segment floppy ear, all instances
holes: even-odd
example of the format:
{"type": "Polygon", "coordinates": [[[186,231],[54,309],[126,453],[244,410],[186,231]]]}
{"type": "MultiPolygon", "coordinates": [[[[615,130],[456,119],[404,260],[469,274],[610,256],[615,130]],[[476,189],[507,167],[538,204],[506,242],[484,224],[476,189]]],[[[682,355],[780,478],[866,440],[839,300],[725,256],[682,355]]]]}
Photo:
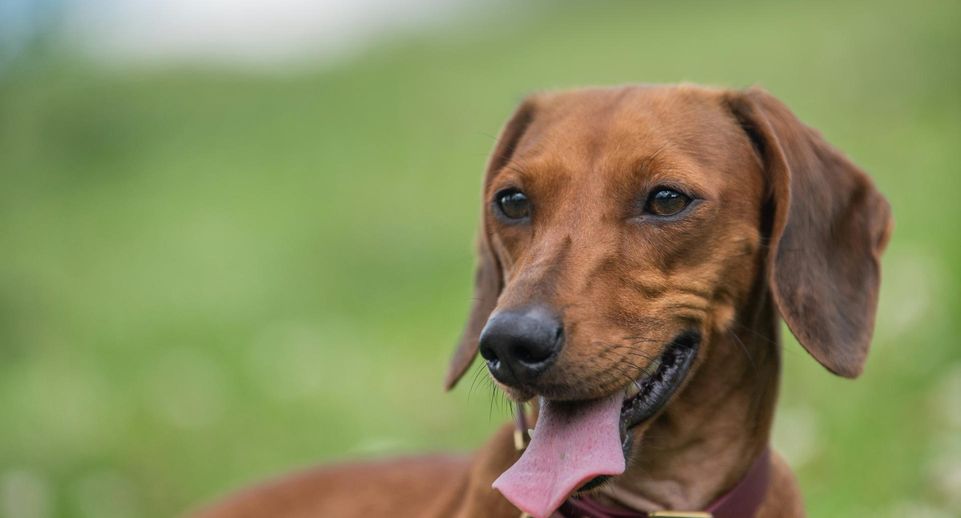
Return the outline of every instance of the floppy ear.
{"type": "Polygon", "coordinates": [[[866,174],[823,140],[818,133],[802,124],[781,102],[762,90],[754,88],[729,95],[728,101],[733,112],[752,140],[760,156],[768,179],[769,195],[765,216],[770,243],[767,275],[776,307],[799,342],[813,357],[831,372],[849,378],[857,377],[862,371],[873,332],[880,279],[879,259],[890,235],[892,224],[889,205],[866,174]]]}
{"type": "MultiPolygon", "coordinates": [[[[473,302],[468,318],[457,347],[451,359],[445,382],[445,390],[451,390],[471,365],[478,351],[478,342],[480,334],[496,304],[503,286],[503,276],[500,265],[491,249],[489,230],[486,220],[487,211],[483,209],[477,248],[478,259],[476,269],[473,302]]],[[[527,99],[520,105],[502,130],[488,163],[484,180],[484,193],[493,175],[509,162],[521,138],[533,119],[534,109],[532,99],[527,99]]]]}

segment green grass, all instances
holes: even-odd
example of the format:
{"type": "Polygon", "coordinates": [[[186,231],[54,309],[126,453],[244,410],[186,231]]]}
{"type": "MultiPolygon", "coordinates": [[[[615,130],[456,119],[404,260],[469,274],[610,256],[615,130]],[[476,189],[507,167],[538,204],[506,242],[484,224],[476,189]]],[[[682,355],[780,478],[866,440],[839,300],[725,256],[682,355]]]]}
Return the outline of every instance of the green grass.
{"type": "Polygon", "coordinates": [[[481,170],[500,124],[525,92],[547,88],[594,84],[688,81],[731,86],[764,85],[871,173],[893,205],[897,226],[888,252],[877,336],[865,375],[855,383],[833,378],[791,341],[788,345],[776,442],[794,461],[812,516],[958,516],[961,461],[961,267],[961,174],[961,5],[956,2],[745,3],[734,5],[686,2],[542,4],[384,46],[332,69],[275,76],[186,69],[165,71],[105,70],[63,57],[20,64],[0,80],[0,509],[19,518],[39,506],[58,516],[166,516],[239,485],[315,461],[403,452],[476,447],[507,415],[485,388],[469,391],[470,381],[448,396],[440,383],[471,296],[472,246],[481,170]]]}

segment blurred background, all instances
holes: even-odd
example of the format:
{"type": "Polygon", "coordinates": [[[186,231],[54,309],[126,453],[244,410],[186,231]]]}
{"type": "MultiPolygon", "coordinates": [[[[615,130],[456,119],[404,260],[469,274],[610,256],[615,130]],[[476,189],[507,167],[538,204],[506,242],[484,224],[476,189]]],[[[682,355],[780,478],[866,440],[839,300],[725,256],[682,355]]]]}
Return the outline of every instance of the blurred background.
{"type": "Polygon", "coordinates": [[[469,303],[481,171],[499,128],[523,94],[542,89],[603,84],[687,81],[734,87],[764,85],[871,174],[893,205],[897,228],[886,256],[876,337],[865,373],[856,383],[834,378],[788,337],[775,443],[796,469],[812,516],[958,517],[961,510],[961,277],[961,5],[958,1],[662,2],[509,2],[352,0],[194,1],[182,0],[0,0],[0,517],[168,517],[241,485],[321,461],[425,451],[473,449],[510,414],[484,384],[467,381],[447,395],[440,384],[469,303]]]}

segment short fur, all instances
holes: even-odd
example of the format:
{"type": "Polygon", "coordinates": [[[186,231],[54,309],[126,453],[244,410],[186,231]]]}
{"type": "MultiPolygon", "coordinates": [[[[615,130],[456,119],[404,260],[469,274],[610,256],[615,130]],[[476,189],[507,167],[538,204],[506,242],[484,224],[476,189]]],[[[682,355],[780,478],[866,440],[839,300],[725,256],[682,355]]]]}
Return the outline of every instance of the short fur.
{"type": "MultiPolygon", "coordinates": [[[[480,332],[492,312],[538,303],[549,305],[563,317],[566,345],[554,365],[532,385],[502,388],[512,398],[588,399],[623,389],[680,331],[694,327],[705,337],[686,380],[661,412],[634,429],[635,445],[627,471],[596,491],[597,500],[641,510],[702,508],[736,484],[769,441],[780,372],[779,316],[786,322],[803,347],[832,373],[852,378],[861,373],[872,335],[880,278],[879,258],[891,233],[890,208],[868,177],[773,97],[760,89],[733,91],[682,85],[583,89],[534,95],[524,101],[503,129],[486,171],[474,304],[445,381],[448,389],[454,386],[476,357],[480,332]],[[665,223],[638,216],[646,191],[663,184],[684,186],[702,199],[681,217],[665,223]],[[522,187],[535,206],[530,225],[510,225],[496,218],[489,207],[496,193],[507,187],[522,187]]],[[[198,517],[315,516],[517,517],[519,512],[491,488],[491,482],[517,459],[507,424],[470,458],[426,457],[317,469],[245,491],[199,513],[198,517]]],[[[775,454],[772,481],[758,517],[803,517],[802,500],[790,468],[775,454]]]]}

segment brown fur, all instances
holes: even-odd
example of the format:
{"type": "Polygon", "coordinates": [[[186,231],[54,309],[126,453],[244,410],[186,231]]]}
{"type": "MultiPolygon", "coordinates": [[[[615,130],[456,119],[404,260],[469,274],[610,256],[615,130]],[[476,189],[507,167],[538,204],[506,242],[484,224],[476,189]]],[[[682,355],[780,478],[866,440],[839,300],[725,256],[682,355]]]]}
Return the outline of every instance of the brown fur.
{"type": "MultiPolygon", "coordinates": [[[[552,306],[563,318],[566,344],[557,362],[531,385],[501,388],[518,401],[537,396],[569,400],[595,398],[623,389],[680,332],[694,327],[705,337],[687,379],[661,413],[635,428],[635,445],[627,472],[596,491],[597,499],[638,509],[701,509],[736,483],[769,440],[780,371],[779,314],[808,352],[831,372],[852,378],[861,372],[871,338],[879,283],[879,258],[891,231],[890,208],[865,174],[795,118],[785,106],[762,90],[726,91],[685,85],[591,89],[535,95],[525,101],[506,125],[490,160],[484,183],[484,210],[474,306],[446,379],[448,389],[454,385],[476,357],[478,336],[491,312],[536,303],[552,306]],[[646,219],[638,212],[647,192],[657,185],[682,186],[701,199],[679,218],[666,222],[646,219]],[[496,193],[507,187],[522,188],[535,207],[529,225],[510,225],[496,219],[488,206],[496,193]]],[[[489,485],[517,459],[507,425],[470,459],[431,457],[322,469],[250,490],[197,514],[206,517],[279,516],[399,516],[516,517],[519,513],[489,485]]],[[[802,501],[789,467],[775,454],[772,481],[759,517],[803,516],[802,501]]]]}

